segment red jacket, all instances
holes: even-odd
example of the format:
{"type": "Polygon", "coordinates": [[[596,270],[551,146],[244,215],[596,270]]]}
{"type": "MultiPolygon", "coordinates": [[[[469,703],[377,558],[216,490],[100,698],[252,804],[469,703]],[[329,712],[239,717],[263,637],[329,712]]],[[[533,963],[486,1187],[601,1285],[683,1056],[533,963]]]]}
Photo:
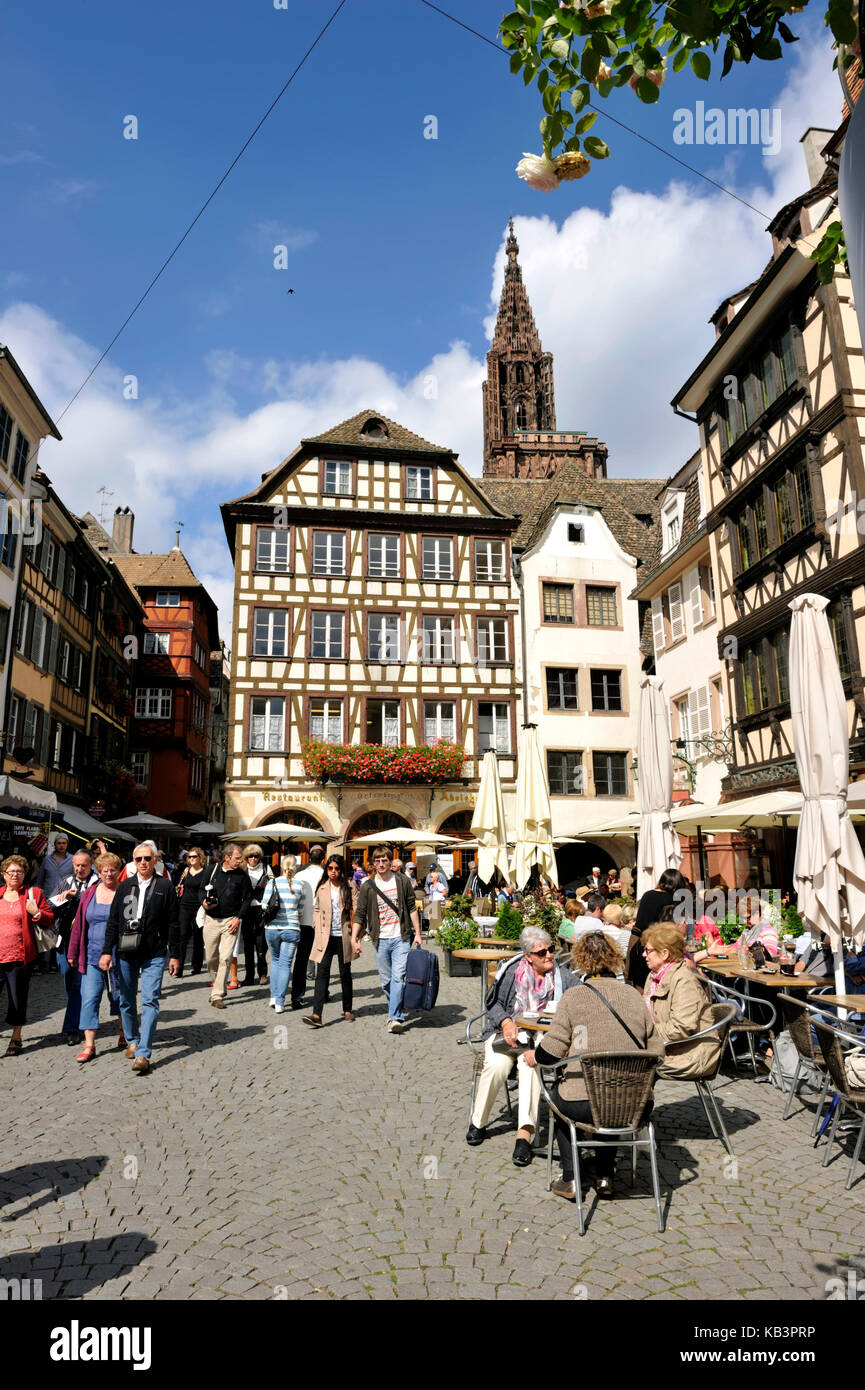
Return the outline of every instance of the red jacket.
{"type": "Polygon", "coordinates": [[[18,904],[23,920],[24,963],[34,962],[38,954],[31,925],[33,919],[26,912],[25,904],[28,896],[32,896],[39,910],[36,916],[40,926],[51,926],[54,920],[54,914],[48,901],[39,888],[33,887],[20,890],[18,904]]]}

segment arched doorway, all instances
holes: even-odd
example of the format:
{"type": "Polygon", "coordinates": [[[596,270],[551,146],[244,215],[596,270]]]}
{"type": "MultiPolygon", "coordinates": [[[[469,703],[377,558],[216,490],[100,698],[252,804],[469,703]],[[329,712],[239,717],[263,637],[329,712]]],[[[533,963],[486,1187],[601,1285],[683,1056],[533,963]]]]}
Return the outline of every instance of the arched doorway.
{"type": "Polygon", "coordinates": [[[599,867],[603,876],[610,868],[616,867],[615,861],[607,850],[595,842],[586,841],[585,843],[559,846],[555,851],[560,883],[563,888],[578,887],[583,886],[593,867],[599,867]]]}
{"type": "MultiPolygon", "coordinates": [[[[453,872],[450,876],[450,892],[460,892],[464,891],[468,875],[468,864],[474,856],[474,851],[464,851],[455,846],[442,851],[452,856],[453,872]]],[[[472,810],[462,810],[451,814],[440,825],[437,833],[458,838],[473,838],[471,830],[472,810]]]]}
{"type": "MultiPolygon", "coordinates": [[[[265,829],[268,824],[285,822],[300,828],[323,831],[323,827],[320,820],[309,812],[284,806],[280,806],[268,812],[256,828],[265,829]]],[[[282,852],[294,854],[304,867],[308,862],[310,844],[315,842],[304,840],[286,840],[281,843],[282,852]]],[[[275,871],[279,871],[280,845],[272,841],[270,860],[271,866],[275,871]]],[[[326,846],[328,841],[324,839],[320,842],[326,846]]]]}
{"type": "Polygon", "coordinates": [[[398,813],[390,810],[367,811],[353,822],[346,836],[347,850],[351,861],[360,858],[367,867],[370,861],[368,848],[359,847],[351,848],[347,845],[351,840],[404,826],[405,818],[398,813]]]}

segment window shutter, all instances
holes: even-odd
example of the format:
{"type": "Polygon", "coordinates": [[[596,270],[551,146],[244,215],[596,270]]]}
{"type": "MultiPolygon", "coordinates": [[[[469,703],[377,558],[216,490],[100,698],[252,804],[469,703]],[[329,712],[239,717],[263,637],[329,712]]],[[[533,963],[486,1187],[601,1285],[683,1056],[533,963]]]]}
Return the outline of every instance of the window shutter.
{"type": "Polygon", "coordinates": [[[50,733],[50,718],[46,710],[38,710],[39,733],[37,741],[37,746],[39,749],[38,759],[41,764],[47,765],[49,755],[50,733]]]}
{"type": "Polygon", "coordinates": [[[696,699],[695,707],[696,711],[696,733],[701,737],[706,737],[711,731],[712,720],[708,685],[699,688],[695,693],[696,699]]]}
{"type": "Polygon", "coordinates": [[[664,623],[662,599],[660,596],[652,599],[651,603],[653,647],[656,655],[664,649],[664,623]]]}
{"type": "Polygon", "coordinates": [[[712,565],[701,567],[701,575],[704,579],[705,599],[705,605],[708,617],[714,617],[714,583],[712,565]]]}
{"type": "Polygon", "coordinates": [[[691,614],[692,627],[697,628],[702,624],[703,616],[702,590],[700,580],[700,568],[696,566],[686,573],[685,580],[691,614]]]}
{"type": "Polygon", "coordinates": [[[30,660],[36,665],[40,646],[42,642],[45,620],[43,610],[34,607],[32,616],[31,633],[29,651],[30,660]]]}
{"type": "Polygon", "coordinates": [[[58,547],[57,551],[56,562],[55,585],[58,590],[63,590],[66,560],[66,555],[65,551],[62,547],[58,547]]]}
{"type": "Polygon", "coordinates": [[[685,636],[685,623],[682,599],[681,585],[677,583],[669,587],[668,594],[671,634],[671,640],[675,642],[685,636]]]}

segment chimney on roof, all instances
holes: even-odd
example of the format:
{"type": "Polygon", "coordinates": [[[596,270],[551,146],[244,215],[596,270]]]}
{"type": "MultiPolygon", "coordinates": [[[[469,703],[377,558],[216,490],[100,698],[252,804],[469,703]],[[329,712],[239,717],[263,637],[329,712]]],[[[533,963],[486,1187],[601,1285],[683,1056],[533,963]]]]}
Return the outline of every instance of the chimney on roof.
{"type": "Polygon", "coordinates": [[[819,181],[826,169],[826,162],[821,152],[833,133],[832,131],[814,127],[809,127],[800,139],[804,154],[810,187],[814,187],[819,181]]]}
{"type": "Polygon", "coordinates": [[[134,522],[134,514],[129,507],[122,508],[118,507],[114,512],[112,537],[117,553],[124,555],[132,555],[132,541],[134,522]]]}

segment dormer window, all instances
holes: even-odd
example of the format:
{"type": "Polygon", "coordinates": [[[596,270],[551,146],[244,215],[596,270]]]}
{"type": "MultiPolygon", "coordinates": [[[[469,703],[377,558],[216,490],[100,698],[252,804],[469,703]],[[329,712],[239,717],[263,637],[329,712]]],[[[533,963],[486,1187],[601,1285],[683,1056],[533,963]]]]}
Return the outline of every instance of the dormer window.
{"type": "Polygon", "coordinates": [[[379,440],[388,438],[388,431],[383,421],[374,417],[370,417],[365,423],[360,433],[362,437],[366,438],[379,440]]]}
{"type": "Polygon", "coordinates": [[[662,555],[678,547],[681,537],[682,517],[684,501],[684,494],[676,492],[666,502],[662,511],[662,555]]]}
{"type": "Polygon", "coordinates": [[[569,542],[579,544],[584,542],[584,529],[582,525],[572,523],[568,523],[567,536],[569,542]]]}

